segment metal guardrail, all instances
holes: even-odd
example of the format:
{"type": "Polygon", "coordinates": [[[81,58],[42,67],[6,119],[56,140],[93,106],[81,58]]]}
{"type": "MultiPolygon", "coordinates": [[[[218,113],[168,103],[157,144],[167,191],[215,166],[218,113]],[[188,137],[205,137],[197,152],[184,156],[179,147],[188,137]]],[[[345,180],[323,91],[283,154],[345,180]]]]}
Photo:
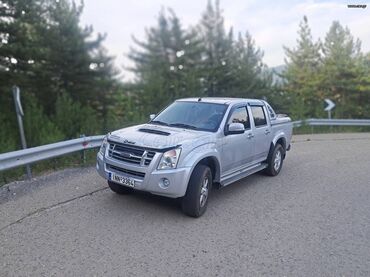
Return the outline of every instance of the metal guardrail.
{"type": "MultiPolygon", "coordinates": [[[[86,149],[96,148],[99,147],[104,136],[91,136],[50,144],[21,150],[0,154],[0,171],[9,169],[56,157],[86,149]]],[[[370,126],[370,119],[309,119],[305,120],[293,121],[293,127],[299,127],[304,125],[313,126],[370,126]]]]}
{"type": "Polygon", "coordinates": [[[314,126],[370,126],[370,119],[309,119],[305,120],[301,120],[292,122],[293,123],[293,127],[299,127],[303,125],[314,126]]]}
{"type": "Polygon", "coordinates": [[[48,159],[83,150],[88,149],[99,147],[104,137],[105,136],[92,136],[88,137],[84,137],[41,146],[26,149],[0,154],[0,171],[1,171],[21,166],[48,159]]]}

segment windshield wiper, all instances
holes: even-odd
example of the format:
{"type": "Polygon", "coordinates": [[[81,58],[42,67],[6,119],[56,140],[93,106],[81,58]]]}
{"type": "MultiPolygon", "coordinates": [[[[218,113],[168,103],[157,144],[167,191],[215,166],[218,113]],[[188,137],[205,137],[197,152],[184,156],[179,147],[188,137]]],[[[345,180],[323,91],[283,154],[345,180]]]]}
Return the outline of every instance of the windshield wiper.
{"type": "Polygon", "coordinates": [[[153,120],[148,123],[161,125],[168,126],[169,126],[169,124],[165,122],[157,120],[153,120]]]}
{"type": "Polygon", "coordinates": [[[173,124],[169,124],[169,126],[174,127],[179,127],[191,129],[195,130],[199,129],[198,127],[191,125],[183,123],[171,123],[173,124]]]}

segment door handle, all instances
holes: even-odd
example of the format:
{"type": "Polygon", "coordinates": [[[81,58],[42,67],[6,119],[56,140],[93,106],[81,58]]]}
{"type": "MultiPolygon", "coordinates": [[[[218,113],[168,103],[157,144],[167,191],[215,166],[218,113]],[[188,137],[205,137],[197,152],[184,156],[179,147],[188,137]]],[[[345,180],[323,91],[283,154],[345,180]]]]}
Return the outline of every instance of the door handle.
{"type": "Polygon", "coordinates": [[[265,132],[266,135],[270,133],[271,131],[268,129],[266,129],[265,132]]]}
{"type": "Polygon", "coordinates": [[[247,133],[247,138],[250,139],[254,137],[255,136],[251,133],[249,133],[248,135],[247,133]]]}

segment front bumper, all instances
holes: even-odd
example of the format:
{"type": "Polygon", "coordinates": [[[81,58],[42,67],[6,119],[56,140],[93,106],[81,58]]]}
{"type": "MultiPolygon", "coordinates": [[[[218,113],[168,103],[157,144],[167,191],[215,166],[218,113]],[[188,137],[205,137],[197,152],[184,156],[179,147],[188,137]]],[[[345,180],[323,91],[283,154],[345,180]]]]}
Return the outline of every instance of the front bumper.
{"type": "Polygon", "coordinates": [[[101,153],[98,153],[97,158],[96,168],[99,174],[100,175],[107,180],[109,179],[109,172],[113,172],[121,176],[129,177],[135,180],[135,189],[148,192],[154,194],[172,198],[176,198],[184,196],[186,192],[187,186],[191,172],[191,167],[186,167],[167,170],[156,170],[160,157],[161,153],[157,153],[154,157],[149,166],[144,166],[121,162],[108,157],[107,156],[103,157],[101,153]],[[159,184],[162,178],[166,178],[170,181],[170,185],[166,188],[159,187],[159,184]]]}

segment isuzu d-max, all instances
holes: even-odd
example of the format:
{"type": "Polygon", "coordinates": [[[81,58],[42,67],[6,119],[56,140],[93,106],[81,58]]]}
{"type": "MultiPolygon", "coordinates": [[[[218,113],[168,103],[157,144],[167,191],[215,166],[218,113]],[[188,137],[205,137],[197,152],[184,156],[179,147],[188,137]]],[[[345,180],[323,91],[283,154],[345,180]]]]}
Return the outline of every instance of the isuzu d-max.
{"type": "Polygon", "coordinates": [[[292,130],[291,118],[283,115],[277,115],[266,101],[253,99],[219,98],[188,98],[177,100],[169,105],[157,115],[151,115],[148,123],[122,129],[109,133],[104,139],[97,156],[96,168],[100,175],[107,180],[112,191],[121,194],[126,194],[136,190],[145,191],[158,195],[181,199],[183,212],[191,217],[200,217],[206,210],[210,191],[212,186],[220,188],[259,171],[264,171],[267,175],[274,176],[279,174],[286,156],[286,151],[290,149],[292,130]]]}

